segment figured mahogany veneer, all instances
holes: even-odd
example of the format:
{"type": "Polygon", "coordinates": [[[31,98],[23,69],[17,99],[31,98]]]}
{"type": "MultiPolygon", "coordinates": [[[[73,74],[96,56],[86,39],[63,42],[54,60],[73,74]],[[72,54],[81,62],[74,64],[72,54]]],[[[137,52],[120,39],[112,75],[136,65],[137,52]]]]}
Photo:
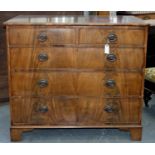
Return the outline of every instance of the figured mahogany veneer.
{"type": "Polygon", "coordinates": [[[79,43],[82,44],[101,44],[106,43],[107,39],[106,37],[111,33],[113,33],[118,36],[116,43],[124,45],[144,45],[145,40],[144,37],[145,33],[144,33],[143,29],[138,29],[140,28],[134,27],[133,29],[129,27],[122,29],[123,28],[118,26],[116,27],[114,26],[110,27],[109,25],[109,27],[87,28],[81,28],[79,34],[80,32],[80,36],[79,43]],[[128,37],[129,36],[131,37],[128,37]]]}
{"type": "Polygon", "coordinates": [[[142,77],[140,73],[129,73],[131,72],[126,73],[122,72],[123,73],[115,72],[93,72],[89,71],[85,72],[80,70],[72,72],[73,71],[60,71],[56,72],[52,71],[36,72],[18,72],[10,75],[13,82],[12,82],[10,86],[11,86],[11,96],[15,96],[44,95],[61,96],[61,95],[65,96],[65,95],[96,96],[130,96],[141,96],[142,84],[142,77]],[[115,83],[113,87],[108,86],[105,84],[109,81],[107,80],[113,80],[115,83]],[[47,85],[46,86],[42,86],[39,82],[41,82],[41,79],[42,80],[46,81],[47,85]]]}
{"type": "Polygon", "coordinates": [[[11,101],[15,104],[12,108],[12,115],[13,125],[21,125],[25,124],[30,125],[54,125],[59,126],[63,125],[84,126],[103,126],[107,124],[112,126],[115,124],[134,124],[140,123],[141,103],[141,99],[117,98],[113,98],[91,97],[63,97],[59,97],[45,98],[13,98],[11,101]],[[107,108],[111,108],[111,112],[106,112],[107,108]]]}
{"type": "Polygon", "coordinates": [[[141,119],[144,74],[147,38],[147,31],[148,27],[139,19],[132,17],[121,16],[113,21],[107,18],[91,16],[86,18],[81,16],[68,16],[64,17],[50,16],[18,16],[6,22],[7,34],[8,62],[11,115],[11,140],[20,140],[22,132],[28,131],[34,128],[118,128],[131,131],[131,139],[140,141],[142,132],[141,119]],[[105,54],[104,45],[108,43],[110,46],[110,54],[105,54]]]}
{"type": "Polygon", "coordinates": [[[46,46],[52,44],[73,44],[75,43],[76,35],[75,37],[76,32],[74,28],[56,28],[56,27],[51,29],[49,28],[40,28],[36,29],[32,27],[27,27],[29,28],[24,27],[24,28],[19,26],[17,29],[17,27],[13,27],[13,28],[9,30],[9,44],[13,46],[14,45],[27,45],[44,46],[42,45],[46,46]],[[42,41],[38,39],[41,36],[43,36],[46,35],[46,37],[45,41],[42,41]],[[25,39],[20,39],[23,38],[25,39]]]}
{"type": "Polygon", "coordinates": [[[93,69],[97,70],[110,69],[114,70],[119,69],[123,69],[140,70],[144,68],[145,64],[143,60],[144,60],[145,56],[145,50],[142,48],[117,48],[113,47],[111,48],[111,52],[114,56],[115,54],[116,60],[114,61],[109,61],[108,56],[104,54],[104,48],[102,47],[49,47],[43,47],[39,48],[10,48],[10,55],[11,63],[10,65],[11,69],[17,69],[15,70],[26,69],[32,69],[37,68],[42,69],[46,68],[47,69],[64,68],[65,69],[69,68],[88,69],[93,69]],[[39,59],[42,55],[45,57],[44,60],[39,59]],[[130,55],[130,59],[128,59],[128,55],[130,55]],[[137,58],[139,58],[138,62],[137,58]]]}

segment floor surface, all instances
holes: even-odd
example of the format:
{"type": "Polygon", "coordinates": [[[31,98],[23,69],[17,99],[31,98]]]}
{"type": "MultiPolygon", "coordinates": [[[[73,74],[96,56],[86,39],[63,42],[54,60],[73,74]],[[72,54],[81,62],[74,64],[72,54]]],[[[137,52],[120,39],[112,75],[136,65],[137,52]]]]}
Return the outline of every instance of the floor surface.
{"type": "MultiPolygon", "coordinates": [[[[131,141],[130,138],[129,132],[124,132],[117,129],[36,129],[31,132],[24,133],[22,137],[23,137],[21,142],[28,143],[69,143],[67,142],[74,143],[124,143],[137,142],[135,141],[131,141]]],[[[150,108],[143,108],[143,135],[141,143],[142,142],[147,143],[151,142],[155,142],[155,94],[149,104],[151,105],[150,108]]],[[[10,123],[9,108],[8,104],[2,104],[0,107],[0,143],[9,143],[10,141],[10,135],[9,131],[10,123]]]]}

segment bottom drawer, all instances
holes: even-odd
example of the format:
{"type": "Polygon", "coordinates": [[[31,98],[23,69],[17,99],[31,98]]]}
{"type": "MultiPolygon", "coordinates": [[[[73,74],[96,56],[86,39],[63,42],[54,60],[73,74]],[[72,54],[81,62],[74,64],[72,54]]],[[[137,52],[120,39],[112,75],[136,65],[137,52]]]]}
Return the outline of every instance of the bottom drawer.
{"type": "Polygon", "coordinates": [[[39,125],[54,125],[58,126],[62,125],[67,126],[73,125],[74,126],[94,126],[110,124],[136,123],[136,124],[141,122],[141,99],[117,98],[107,98],[87,97],[55,97],[51,98],[15,98],[11,99],[11,107],[12,125],[20,124],[39,125]]]}

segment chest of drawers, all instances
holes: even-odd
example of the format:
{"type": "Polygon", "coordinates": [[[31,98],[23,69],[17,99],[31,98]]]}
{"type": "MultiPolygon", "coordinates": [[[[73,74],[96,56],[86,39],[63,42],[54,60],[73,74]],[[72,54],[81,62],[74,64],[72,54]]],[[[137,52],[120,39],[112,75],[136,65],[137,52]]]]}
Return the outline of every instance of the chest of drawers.
{"type": "Polygon", "coordinates": [[[144,72],[146,51],[147,35],[148,26],[144,24],[141,20],[133,17],[120,16],[114,22],[107,18],[91,16],[90,17],[74,16],[59,17],[49,16],[18,16],[6,22],[5,22],[7,33],[8,64],[9,76],[9,87],[11,119],[11,140],[20,140],[22,132],[28,131],[37,128],[115,128],[128,130],[131,134],[132,140],[140,140],[142,132],[141,120],[143,91],[144,72]],[[105,46],[109,46],[110,50],[105,51],[105,46]]]}

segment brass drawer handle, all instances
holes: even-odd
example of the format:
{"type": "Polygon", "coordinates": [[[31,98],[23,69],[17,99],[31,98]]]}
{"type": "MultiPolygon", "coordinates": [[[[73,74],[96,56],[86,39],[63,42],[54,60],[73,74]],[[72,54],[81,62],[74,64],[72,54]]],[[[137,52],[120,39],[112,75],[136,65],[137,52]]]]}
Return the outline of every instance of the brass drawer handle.
{"type": "Polygon", "coordinates": [[[107,87],[112,88],[116,86],[116,84],[115,80],[107,80],[105,84],[107,87]]]}
{"type": "Polygon", "coordinates": [[[44,105],[38,108],[38,112],[39,112],[43,113],[48,112],[48,107],[44,105]]]}
{"type": "Polygon", "coordinates": [[[145,16],[144,15],[143,20],[145,20],[152,19],[148,16],[145,16]]]}
{"type": "Polygon", "coordinates": [[[48,38],[45,32],[41,32],[38,36],[38,40],[41,42],[45,42],[48,38]]]}
{"type": "Polygon", "coordinates": [[[117,40],[117,35],[113,33],[110,33],[108,36],[108,41],[113,43],[114,42],[118,41],[117,40]]]}
{"type": "Polygon", "coordinates": [[[42,88],[49,86],[48,85],[48,80],[41,79],[43,80],[39,80],[38,83],[39,87],[42,88]]]}
{"type": "Polygon", "coordinates": [[[114,109],[109,105],[108,105],[104,107],[104,111],[108,112],[109,113],[115,112],[114,111],[114,109]]]}
{"type": "Polygon", "coordinates": [[[117,60],[117,58],[115,54],[108,54],[106,58],[108,61],[113,62],[117,60]]]}
{"type": "Polygon", "coordinates": [[[44,53],[42,53],[38,55],[38,60],[42,62],[49,60],[48,59],[48,55],[44,53]]]}

